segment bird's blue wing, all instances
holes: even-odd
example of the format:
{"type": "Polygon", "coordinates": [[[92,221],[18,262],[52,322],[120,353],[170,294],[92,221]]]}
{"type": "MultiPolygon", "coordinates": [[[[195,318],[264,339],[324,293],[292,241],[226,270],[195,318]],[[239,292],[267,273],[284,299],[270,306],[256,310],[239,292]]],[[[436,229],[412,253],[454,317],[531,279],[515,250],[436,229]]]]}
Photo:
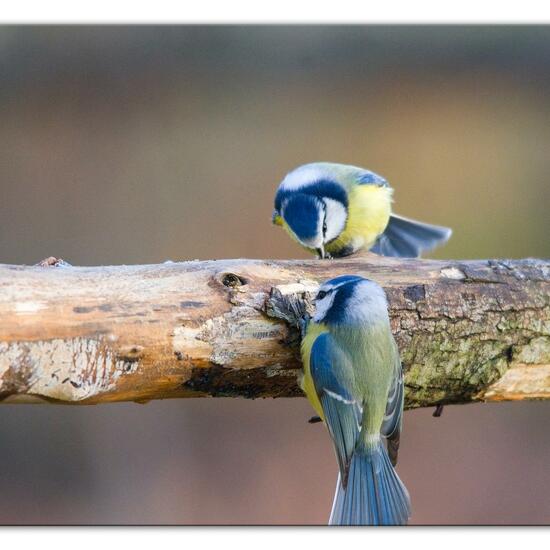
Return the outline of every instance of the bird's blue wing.
{"type": "Polygon", "coordinates": [[[422,252],[430,250],[446,242],[450,237],[452,233],[451,229],[445,227],[428,224],[409,219],[392,214],[386,227],[382,235],[379,236],[375,244],[369,249],[374,253],[386,256],[403,257],[419,257],[422,252]]]}
{"type": "Polygon", "coordinates": [[[386,179],[379,175],[371,171],[362,169],[358,174],[356,178],[357,182],[361,185],[373,185],[381,187],[388,187],[389,185],[386,179]]]}
{"type": "Polygon", "coordinates": [[[398,352],[396,348],[396,357],[394,371],[394,375],[388,396],[385,414],[381,430],[382,435],[387,438],[388,452],[391,461],[394,466],[396,465],[402,424],[402,417],[404,405],[404,386],[403,371],[398,352]]]}
{"type": "Polygon", "coordinates": [[[350,461],[354,450],[361,427],[362,409],[360,404],[354,399],[349,390],[340,381],[347,378],[352,373],[350,360],[327,332],[317,338],[312,346],[310,358],[310,370],[317,394],[321,403],[327,427],[333,441],[338,461],[343,486],[346,486],[350,461]]]}

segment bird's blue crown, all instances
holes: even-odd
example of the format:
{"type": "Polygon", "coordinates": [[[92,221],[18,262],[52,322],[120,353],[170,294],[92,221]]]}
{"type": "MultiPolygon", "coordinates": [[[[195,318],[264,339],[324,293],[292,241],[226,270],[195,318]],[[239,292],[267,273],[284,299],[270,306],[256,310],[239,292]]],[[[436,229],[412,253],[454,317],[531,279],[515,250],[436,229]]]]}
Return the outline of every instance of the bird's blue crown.
{"type": "Polygon", "coordinates": [[[337,277],[324,284],[328,285],[335,286],[334,292],[336,293],[331,306],[327,311],[324,317],[323,321],[328,324],[338,324],[347,318],[347,309],[349,306],[349,302],[354,292],[356,284],[366,280],[358,276],[345,275],[343,276],[337,277]]]}
{"type": "Polygon", "coordinates": [[[343,285],[344,283],[353,282],[365,281],[369,280],[357,275],[342,275],[337,277],[336,277],[325,282],[323,286],[325,285],[334,286],[343,285]]]}
{"type": "Polygon", "coordinates": [[[388,319],[387,303],[386,296],[382,288],[375,282],[357,275],[343,275],[327,281],[322,285],[316,298],[316,310],[314,318],[315,322],[322,322],[328,325],[368,324],[374,322],[383,321],[388,319]]]}

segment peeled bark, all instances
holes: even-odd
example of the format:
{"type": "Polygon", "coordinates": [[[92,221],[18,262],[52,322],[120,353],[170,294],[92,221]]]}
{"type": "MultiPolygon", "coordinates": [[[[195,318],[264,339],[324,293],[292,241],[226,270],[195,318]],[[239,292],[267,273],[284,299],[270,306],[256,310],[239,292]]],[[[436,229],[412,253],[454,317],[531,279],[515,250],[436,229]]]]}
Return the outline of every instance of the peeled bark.
{"type": "Polygon", "coordinates": [[[542,260],[491,260],[465,261],[401,260],[370,255],[358,258],[327,261],[224,260],[109,267],[75,267],[50,259],[35,267],[0,265],[0,399],[7,403],[40,401],[89,404],[104,402],[199,396],[285,397],[302,395],[295,381],[300,368],[297,316],[310,307],[319,282],[348,272],[365,276],[379,282],[387,292],[393,329],[406,371],[406,407],[417,407],[449,403],[550,398],[550,262],[542,260]]]}

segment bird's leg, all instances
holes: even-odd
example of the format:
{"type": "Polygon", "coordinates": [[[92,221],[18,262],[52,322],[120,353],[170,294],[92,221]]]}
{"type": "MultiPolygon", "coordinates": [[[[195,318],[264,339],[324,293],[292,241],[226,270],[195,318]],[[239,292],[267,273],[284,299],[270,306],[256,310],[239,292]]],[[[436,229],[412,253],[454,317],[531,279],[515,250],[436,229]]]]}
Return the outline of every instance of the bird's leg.
{"type": "Polygon", "coordinates": [[[317,259],[333,259],[332,255],[325,250],[324,247],[322,247],[316,249],[317,257],[317,259]]]}
{"type": "Polygon", "coordinates": [[[444,406],[443,404],[437,404],[435,410],[433,414],[433,417],[439,418],[442,414],[444,406]]]}

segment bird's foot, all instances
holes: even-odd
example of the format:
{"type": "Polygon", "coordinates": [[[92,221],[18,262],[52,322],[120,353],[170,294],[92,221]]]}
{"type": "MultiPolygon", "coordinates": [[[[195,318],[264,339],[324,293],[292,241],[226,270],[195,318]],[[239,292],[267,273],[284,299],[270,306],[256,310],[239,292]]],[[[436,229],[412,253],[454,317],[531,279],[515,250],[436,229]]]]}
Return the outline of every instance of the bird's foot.
{"type": "Polygon", "coordinates": [[[443,404],[437,404],[434,412],[432,416],[438,418],[442,415],[443,410],[444,406],[443,404]]]}
{"type": "Polygon", "coordinates": [[[322,422],[322,419],[318,416],[312,416],[308,421],[308,423],[313,424],[322,422]]]}

